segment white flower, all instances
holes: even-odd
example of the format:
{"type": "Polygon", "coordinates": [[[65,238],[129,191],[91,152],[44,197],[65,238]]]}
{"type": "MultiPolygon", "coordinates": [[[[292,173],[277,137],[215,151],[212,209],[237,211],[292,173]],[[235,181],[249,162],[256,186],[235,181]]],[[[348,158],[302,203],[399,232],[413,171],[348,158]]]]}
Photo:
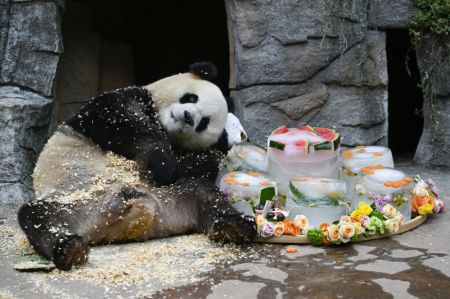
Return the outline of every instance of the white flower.
{"type": "Polygon", "coordinates": [[[329,226],[328,226],[327,230],[328,236],[328,240],[329,238],[330,242],[338,244],[339,242],[340,244],[340,234],[339,229],[337,225],[331,225],[329,226]]]}
{"type": "Polygon", "coordinates": [[[386,218],[390,218],[394,217],[397,212],[397,211],[394,206],[391,205],[391,204],[387,204],[382,208],[384,216],[388,217],[386,218]]]}
{"type": "Polygon", "coordinates": [[[385,222],[385,226],[386,230],[390,233],[396,233],[399,229],[399,223],[394,219],[389,219],[385,222]]]}
{"type": "Polygon", "coordinates": [[[274,226],[274,235],[278,237],[279,237],[284,234],[285,229],[284,224],[283,222],[277,222],[274,226]]]}
{"type": "Polygon", "coordinates": [[[397,212],[392,219],[396,221],[399,225],[402,225],[404,222],[404,216],[399,212],[397,212]]]}
{"type": "Polygon", "coordinates": [[[355,227],[352,222],[348,222],[340,225],[339,230],[339,234],[343,242],[346,243],[344,239],[348,239],[348,240],[354,236],[355,232],[355,227]]]}
{"type": "Polygon", "coordinates": [[[428,187],[427,183],[422,180],[419,180],[415,185],[413,191],[413,193],[419,196],[428,196],[429,194],[428,187]]]}
{"type": "Polygon", "coordinates": [[[294,224],[299,228],[302,230],[307,229],[309,226],[309,222],[306,216],[302,215],[296,215],[294,219],[294,224]]]}
{"type": "Polygon", "coordinates": [[[360,224],[362,223],[357,222],[353,222],[355,228],[355,232],[359,234],[357,235],[359,235],[365,232],[365,228],[360,224]]]}
{"type": "Polygon", "coordinates": [[[262,225],[266,222],[268,221],[261,215],[258,215],[256,218],[256,223],[259,231],[261,229],[262,225]]]}
{"type": "Polygon", "coordinates": [[[359,183],[355,185],[354,189],[358,194],[362,195],[366,193],[366,191],[365,187],[361,184],[360,185],[359,183]]]}
{"type": "Polygon", "coordinates": [[[340,222],[343,223],[348,222],[352,222],[352,220],[350,216],[346,215],[342,216],[341,215],[340,222]]]}

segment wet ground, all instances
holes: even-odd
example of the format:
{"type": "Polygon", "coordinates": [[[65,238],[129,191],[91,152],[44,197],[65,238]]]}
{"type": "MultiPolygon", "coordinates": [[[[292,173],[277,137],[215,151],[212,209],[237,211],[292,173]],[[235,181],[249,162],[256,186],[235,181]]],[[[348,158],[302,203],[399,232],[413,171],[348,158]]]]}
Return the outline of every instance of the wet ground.
{"type": "MultiPolygon", "coordinates": [[[[450,220],[447,212],[430,218],[421,226],[412,231],[389,238],[343,246],[329,247],[296,246],[297,253],[286,253],[286,248],[291,246],[272,244],[257,244],[247,247],[223,246],[212,244],[201,235],[186,236],[140,243],[96,247],[91,252],[89,263],[70,272],[59,271],[26,273],[14,271],[13,266],[30,250],[15,222],[14,208],[0,206],[0,298],[244,298],[450,298],[450,220]]],[[[401,163],[396,166],[410,175],[420,174],[424,178],[432,177],[437,183],[447,207],[450,207],[450,170],[424,169],[405,163],[401,163]]]]}

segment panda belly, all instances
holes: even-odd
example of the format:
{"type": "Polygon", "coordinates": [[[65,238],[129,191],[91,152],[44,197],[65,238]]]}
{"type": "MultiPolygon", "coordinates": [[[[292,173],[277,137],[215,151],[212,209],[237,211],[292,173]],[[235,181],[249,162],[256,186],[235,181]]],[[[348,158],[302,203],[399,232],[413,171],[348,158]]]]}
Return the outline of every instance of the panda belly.
{"type": "MultiPolygon", "coordinates": [[[[33,174],[33,181],[35,193],[38,199],[58,195],[68,195],[74,192],[82,190],[87,191],[86,187],[94,184],[94,178],[98,177],[105,176],[108,169],[108,161],[107,154],[85,137],[75,132],[67,126],[60,126],[53,136],[49,140],[43,150],[36,164],[33,174]]],[[[73,198],[74,202],[77,199],[73,198]]]]}
{"type": "MultiPolygon", "coordinates": [[[[151,238],[162,237],[195,231],[197,227],[197,207],[193,199],[187,199],[182,187],[157,187],[151,184],[151,181],[140,173],[137,163],[112,153],[106,153],[88,139],[67,127],[61,126],[48,142],[40,156],[33,174],[36,200],[24,205],[19,213],[19,221],[37,252],[55,261],[55,247],[61,236],[80,236],[80,248],[87,248],[87,244],[101,244],[115,242],[145,240],[151,238]]],[[[64,262],[60,262],[60,268],[64,268],[64,262]]],[[[87,255],[81,251],[77,255],[87,255]]]]}

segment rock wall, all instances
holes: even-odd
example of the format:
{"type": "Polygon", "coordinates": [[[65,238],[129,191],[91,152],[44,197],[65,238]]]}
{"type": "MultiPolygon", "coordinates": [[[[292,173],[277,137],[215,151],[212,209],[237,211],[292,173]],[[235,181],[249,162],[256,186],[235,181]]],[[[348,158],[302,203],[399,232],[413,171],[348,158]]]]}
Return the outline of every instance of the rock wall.
{"type": "Polygon", "coordinates": [[[292,1],[272,1],[268,0],[254,1],[227,0],[231,55],[231,72],[230,87],[240,117],[252,140],[262,145],[270,130],[285,124],[292,126],[305,123],[320,126],[335,127],[344,136],[343,143],[347,145],[370,144],[387,144],[387,68],[385,48],[385,33],[368,29],[367,1],[310,1],[306,0],[292,1]]]}
{"type": "Polygon", "coordinates": [[[63,49],[60,31],[61,15],[64,5],[64,1],[34,1],[0,0],[0,148],[0,203],[22,202],[32,198],[30,173],[47,137],[52,101],[52,88],[59,57],[63,49]]]}
{"type": "Polygon", "coordinates": [[[450,43],[450,36],[445,39],[434,36],[429,36],[421,40],[417,45],[417,58],[419,67],[421,71],[424,88],[424,105],[423,109],[424,117],[424,128],[415,156],[415,161],[420,164],[431,166],[450,166],[450,53],[448,46],[450,43]]]}

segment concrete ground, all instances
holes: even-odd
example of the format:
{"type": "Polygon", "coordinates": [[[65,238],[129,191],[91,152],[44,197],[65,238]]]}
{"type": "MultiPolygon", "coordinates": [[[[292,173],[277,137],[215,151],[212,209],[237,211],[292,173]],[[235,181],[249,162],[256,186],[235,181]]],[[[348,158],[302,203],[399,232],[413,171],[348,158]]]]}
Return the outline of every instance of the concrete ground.
{"type": "MultiPolygon", "coordinates": [[[[430,217],[423,225],[409,232],[389,238],[349,245],[332,247],[295,246],[299,252],[292,254],[286,253],[286,245],[270,244],[256,244],[247,247],[225,246],[210,243],[204,236],[198,235],[185,236],[139,243],[106,246],[93,248],[87,264],[70,272],[18,272],[12,268],[30,249],[15,220],[15,209],[10,207],[0,207],[0,277],[0,298],[256,298],[450,298],[450,220],[447,212],[430,217]]],[[[432,177],[437,183],[446,204],[450,208],[450,170],[425,169],[406,163],[398,163],[396,167],[411,175],[420,174],[424,178],[432,177]]]]}

